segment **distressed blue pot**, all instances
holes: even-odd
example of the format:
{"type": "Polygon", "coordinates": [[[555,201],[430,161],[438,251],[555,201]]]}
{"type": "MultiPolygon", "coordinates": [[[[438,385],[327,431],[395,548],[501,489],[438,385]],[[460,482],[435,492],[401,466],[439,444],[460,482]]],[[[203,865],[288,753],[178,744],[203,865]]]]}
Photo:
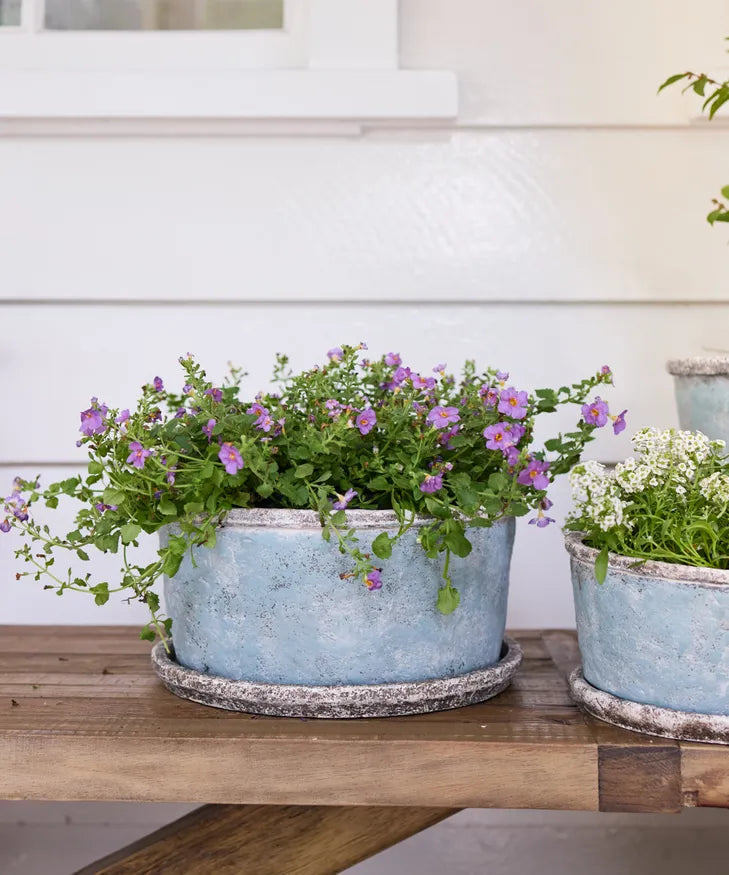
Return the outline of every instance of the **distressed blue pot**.
{"type": "MultiPolygon", "coordinates": [[[[403,537],[389,560],[381,561],[383,589],[371,592],[359,581],[341,577],[351,570],[351,559],[340,554],[335,543],[323,541],[317,513],[304,510],[254,509],[232,511],[218,532],[215,549],[197,548],[194,568],[188,556],[174,578],[165,580],[166,606],[172,621],[176,662],[184,667],[230,679],[302,685],[376,684],[458,676],[499,662],[505,626],[510,562],[514,535],[514,519],[503,520],[492,527],[469,529],[473,550],[467,558],[451,557],[451,576],[461,595],[461,605],[452,615],[442,616],[436,608],[437,591],[441,583],[442,561],[428,560],[417,541],[420,520],[403,537]]],[[[367,553],[376,534],[397,531],[396,515],[389,511],[348,511],[348,523],[356,528],[360,548],[367,553]]]]}
{"type": "Polygon", "coordinates": [[[680,425],[682,429],[702,432],[710,438],[723,440],[729,447],[729,357],[696,357],[670,360],[667,366],[670,373],[674,375],[675,389],[680,425]]]}
{"type": "Polygon", "coordinates": [[[605,583],[598,584],[593,570],[597,551],[582,544],[579,533],[569,533],[565,541],[570,556],[578,636],[585,680],[594,687],[630,701],[699,714],[729,715],[729,572],[660,562],[645,562],[638,565],[635,559],[611,554],[605,583]]]}

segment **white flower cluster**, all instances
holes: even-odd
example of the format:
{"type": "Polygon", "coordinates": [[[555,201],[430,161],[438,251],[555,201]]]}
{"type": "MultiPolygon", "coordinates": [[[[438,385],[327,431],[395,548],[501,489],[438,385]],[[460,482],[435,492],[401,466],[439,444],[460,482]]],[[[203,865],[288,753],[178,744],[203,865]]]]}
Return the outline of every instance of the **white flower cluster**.
{"type": "MultiPolygon", "coordinates": [[[[647,490],[669,486],[681,500],[693,489],[698,468],[713,457],[720,458],[724,445],[724,441],[712,441],[700,432],[644,428],[633,435],[632,444],[638,456],[617,464],[612,473],[597,462],[589,462],[576,466],[569,476],[575,508],[574,517],[590,520],[604,531],[623,524],[630,529],[635,523],[630,518],[631,497],[647,490]]],[[[729,502],[729,475],[718,473],[702,479],[700,487],[705,499],[722,504],[729,502]]]]}
{"type": "Polygon", "coordinates": [[[729,476],[720,472],[716,472],[700,481],[700,493],[709,501],[721,505],[729,504],[729,476]]]}
{"type": "Polygon", "coordinates": [[[599,462],[589,461],[574,467],[569,476],[573,499],[579,516],[588,518],[604,531],[623,524],[626,504],[619,495],[619,486],[613,476],[599,462]]]}

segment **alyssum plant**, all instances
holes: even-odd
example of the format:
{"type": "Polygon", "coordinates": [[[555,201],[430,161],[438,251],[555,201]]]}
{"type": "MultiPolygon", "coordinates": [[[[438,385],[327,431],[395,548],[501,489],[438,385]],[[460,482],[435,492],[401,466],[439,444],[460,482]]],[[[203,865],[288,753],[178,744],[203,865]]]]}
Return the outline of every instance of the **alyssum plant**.
{"type": "Polygon", "coordinates": [[[600,583],[606,579],[609,551],[642,561],[651,560],[720,569],[729,569],[729,528],[725,522],[729,507],[729,464],[722,441],[712,441],[699,432],[645,428],[636,433],[632,440],[636,455],[617,465],[612,473],[595,461],[575,466],[570,475],[575,511],[567,521],[567,528],[585,533],[584,543],[600,551],[596,563],[596,577],[600,583]]]}
{"type": "Polygon", "coordinates": [[[19,530],[26,539],[15,555],[34,567],[20,575],[46,579],[48,589],[90,592],[101,605],[116,591],[147,604],[152,616],[141,637],[167,641],[171,622],[160,615],[160,600],[153,587],[163,575],[174,576],[187,550],[215,546],[216,530],[232,507],[312,508],[320,514],[323,536],[351,558],[351,572],[342,575],[375,590],[387,584],[377,560],[389,558],[399,537],[411,526],[416,515],[427,515],[431,520],[420,532],[421,546],[430,558],[445,554],[437,607],[449,614],[460,602],[449,571],[452,555],[463,557],[471,551],[467,528],[490,525],[506,515],[521,516],[536,508],[532,522],[541,528],[551,522],[546,489],[555,476],[573,468],[594,431],[612,421],[615,434],[625,427],[624,413],[611,417],[605,400],[586,400],[598,386],[613,382],[609,367],[576,385],[527,393],[508,385],[508,374],[492,370],[477,374],[473,362],[467,362],[459,382],[439,364],[426,377],[404,366],[398,353],[390,353],[375,361],[359,358],[365,344],[330,349],[327,363],[295,375],[288,370],[288,358],[278,355],[273,377],[279,392],[257,395],[252,402],[240,400],[241,371],[234,369],[221,387],[214,386],[191,355],[180,359],[185,383],[180,393],[169,392],[159,377],[144,387],[135,411],[112,409],[95,398],[81,414],[81,445],[88,449],[88,473],[41,488],[38,482],[16,480],[0,523],[0,531],[19,530]],[[374,540],[373,555],[360,552],[356,534],[347,524],[346,507],[394,510],[401,526],[393,538],[384,532],[374,540]],[[120,578],[115,584],[59,571],[55,556],[64,550],[87,562],[90,549],[122,555],[120,578]],[[581,417],[573,431],[546,441],[544,451],[531,448],[535,418],[566,404],[581,405],[581,417]],[[81,502],[73,530],[60,538],[30,516],[31,504],[41,501],[53,509],[63,494],[81,502]],[[152,564],[135,564],[129,553],[141,535],[172,525],[170,537],[152,564]]]}

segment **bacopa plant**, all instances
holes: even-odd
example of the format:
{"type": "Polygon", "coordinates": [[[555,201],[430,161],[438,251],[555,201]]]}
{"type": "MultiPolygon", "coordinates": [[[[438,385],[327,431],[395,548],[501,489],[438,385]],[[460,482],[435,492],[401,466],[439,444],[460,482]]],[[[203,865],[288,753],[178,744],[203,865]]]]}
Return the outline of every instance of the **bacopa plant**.
{"type": "Polygon", "coordinates": [[[575,510],[568,519],[566,528],[584,533],[584,543],[600,551],[596,561],[596,575],[599,583],[605,580],[610,552],[635,558],[723,569],[729,568],[729,530],[725,521],[729,512],[729,465],[723,441],[713,441],[699,432],[644,428],[631,438],[636,455],[619,464],[611,471],[594,461],[576,465],[570,475],[575,510]]]}
{"type": "Polygon", "coordinates": [[[215,545],[217,529],[230,509],[258,507],[315,509],[320,515],[323,536],[352,560],[342,585],[362,584],[374,591],[387,586],[387,574],[379,560],[386,560],[418,514],[430,518],[418,536],[423,550],[433,560],[443,553],[443,583],[436,598],[439,611],[448,614],[458,606],[459,596],[450,576],[451,556],[465,557],[471,550],[467,529],[536,511],[531,521],[540,528],[552,523],[546,491],[554,477],[573,468],[596,429],[611,423],[616,434],[625,428],[625,411],[613,416],[600,396],[587,400],[594,390],[613,381],[608,366],[575,385],[529,393],[511,386],[508,373],[491,369],[477,375],[474,362],[467,362],[459,381],[439,363],[426,376],[408,368],[394,351],[374,361],[361,356],[366,344],[330,348],[325,364],[293,375],[286,356],[278,355],[273,376],[277,391],[241,400],[242,371],[233,368],[221,387],[213,385],[191,355],[179,359],[184,375],[182,391],[169,391],[158,376],[145,387],[135,409],[113,409],[93,398],[81,417],[79,445],[88,450],[88,472],[41,488],[40,483],[16,480],[0,520],[0,530],[17,529],[25,538],[16,555],[32,567],[18,576],[32,575],[60,594],[70,590],[90,593],[100,605],[114,592],[124,592],[147,605],[152,616],[141,637],[167,640],[172,622],[160,613],[160,598],[153,588],[163,575],[174,576],[187,552],[215,545]],[[400,527],[393,537],[384,531],[375,538],[371,554],[360,551],[356,532],[347,525],[347,508],[394,510],[400,527]],[[111,582],[59,570],[55,558],[66,551],[87,562],[90,550],[121,555],[120,578],[111,582]],[[573,431],[546,441],[542,450],[532,447],[535,419],[564,405],[578,405],[581,414],[573,431]],[[30,508],[39,501],[54,509],[63,495],[80,501],[73,530],[60,537],[33,520],[30,508]],[[172,525],[154,562],[136,565],[132,553],[142,533],[152,533],[172,525]]]}

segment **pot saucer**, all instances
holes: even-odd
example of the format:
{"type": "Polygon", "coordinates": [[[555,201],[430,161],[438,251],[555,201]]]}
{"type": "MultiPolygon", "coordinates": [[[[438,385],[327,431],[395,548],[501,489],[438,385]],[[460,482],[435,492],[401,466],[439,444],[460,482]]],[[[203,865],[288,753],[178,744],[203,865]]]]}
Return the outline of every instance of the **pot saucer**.
{"type": "Polygon", "coordinates": [[[570,690],[575,701],[581,708],[597,718],[622,728],[647,734],[674,739],[719,744],[729,744],[729,715],[706,714],[683,711],[636,702],[618,697],[595,687],[585,680],[580,666],[574,669],[569,678],[570,690]]]}
{"type": "Polygon", "coordinates": [[[485,701],[503,691],[510,683],[522,661],[522,649],[516,641],[506,637],[502,646],[501,659],[494,665],[458,676],[409,682],[357,685],[316,686],[266,683],[229,679],[186,668],[178,664],[160,642],[154,646],[151,657],[155,672],[168,690],[181,697],[212,707],[277,717],[348,718],[402,716],[456,708],[485,701]]]}

